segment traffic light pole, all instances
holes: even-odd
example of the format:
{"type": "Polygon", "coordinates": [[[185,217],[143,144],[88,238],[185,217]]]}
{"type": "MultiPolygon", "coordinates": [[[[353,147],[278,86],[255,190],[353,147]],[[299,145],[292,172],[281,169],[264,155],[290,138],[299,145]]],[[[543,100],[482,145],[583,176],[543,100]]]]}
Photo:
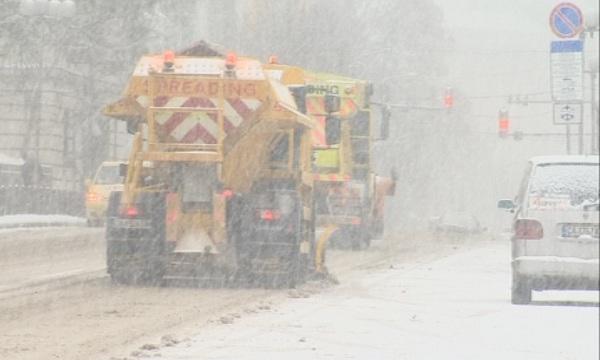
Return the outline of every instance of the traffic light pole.
{"type": "MultiPolygon", "coordinates": [[[[549,100],[529,100],[513,99],[512,96],[507,99],[509,104],[527,105],[532,104],[545,104],[552,105],[556,102],[549,100]]],[[[578,138],[578,148],[579,154],[584,154],[583,145],[584,133],[583,124],[583,120],[578,127],[579,131],[578,138]]],[[[566,143],[566,148],[567,154],[571,154],[571,125],[565,125],[566,143]]],[[[590,103],[592,107],[592,114],[594,113],[593,110],[594,105],[592,100],[590,103]]],[[[577,102],[583,104],[589,103],[587,101],[577,102]]],[[[593,129],[592,131],[592,136],[595,136],[593,129]]]]}
{"type": "Polygon", "coordinates": [[[566,151],[569,156],[571,153],[571,142],[570,140],[571,136],[571,132],[570,125],[566,125],[566,151]]]}
{"type": "Polygon", "coordinates": [[[439,111],[447,111],[448,109],[444,107],[439,107],[420,105],[395,104],[379,102],[371,102],[371,104],[385,106],[396,109],[405,111],[412,110],[418,110],[439,111]]]}

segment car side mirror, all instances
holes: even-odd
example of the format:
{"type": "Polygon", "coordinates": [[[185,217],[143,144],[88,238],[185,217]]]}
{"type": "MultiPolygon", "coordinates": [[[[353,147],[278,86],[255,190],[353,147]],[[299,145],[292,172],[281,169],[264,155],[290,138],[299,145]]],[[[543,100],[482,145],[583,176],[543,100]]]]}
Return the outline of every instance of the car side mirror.
{"type": "Polygon", "coordinates": [[[514,204],[513,200],[507,199],[500,199],[497,204],[497,208],[506,210],[507,211],[514,212],[515,206],[515,202],[514,204]]]}
{"type": "Polygon", "coordinates": [[[119,175],[122,177],[126,177],[127,175],[128,169],[128,165],[126,164],[119,164],[119,175]]]}

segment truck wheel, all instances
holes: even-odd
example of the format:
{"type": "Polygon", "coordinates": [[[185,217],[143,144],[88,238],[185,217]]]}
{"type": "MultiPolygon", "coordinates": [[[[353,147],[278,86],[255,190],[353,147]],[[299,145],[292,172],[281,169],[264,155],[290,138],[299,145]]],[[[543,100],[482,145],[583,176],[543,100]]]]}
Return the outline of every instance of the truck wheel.
{"type": "Polygon", "coordinates": [[[530,303],[532,299],[532,291],[529,285],[526,280],[519,277],[519,276],[513,273],[513,276],[511,292],[511,303],[519,305],[525,305],[530,303]]]}
{"type": "Polygon", "coordinates": [[[307,281],[308,275],[308,271],[310,266],[309,261],[309,256],[306,254],[299,254],[293,261],[289,275],[286,281],[285,287],[290,288],[294,288],[298,285],[302,284],[307,281]]]}
{"type": "Polygon", "coordinates": [[[138,267],[118,266],[111,269],[110,275],[112,283],[123,285],[135,285],[158,286],[162,286],[164,281],[163,278],[164,272],[162,264],[156,262],[152,269],[141,269],[138,267]]]}
{"type": "Polygon", "coordinates": [[[113,192],[110,197],[107,213],[108,218],[106,232],[106,254],[107,270],[111,277],[112,281],[118,284],[129,285],[139,284],[150,285],[161,285],[163,276],[165,272],[168,253],[164,239],[164,221],[165,215],[164,194],[157,193],[143,194],[138,204],[142,209],[142,214],[152,214],[152,224],[150,228],[132,235],[128,228],[115,226],[113,219],[119,218],[119,211],[121,192],[113,192]]]}
{"type": "Polygon", "coordinates": [[[370,247],[371,240],[369,232],[363,225],[354,229],[349,233],[351,245],[352,250],[359,250],[366,249],[370,247]]]}
{"type": "Polygon", "coordinates": [[[110,274],[111,281],[115,284],[122,285],[131,285],[135,284],[135,282],[133,278],[127,272],[122,269],[116,270],[115,268],[110,274]]]}

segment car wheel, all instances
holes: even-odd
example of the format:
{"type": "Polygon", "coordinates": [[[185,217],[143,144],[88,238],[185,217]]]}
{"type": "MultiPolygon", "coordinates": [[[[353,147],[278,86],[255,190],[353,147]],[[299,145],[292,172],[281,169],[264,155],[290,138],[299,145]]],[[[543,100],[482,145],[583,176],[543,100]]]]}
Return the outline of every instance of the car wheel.
{"type": "Polygon", "coordinates": [[[531,289],[525,280],[521,278],[517,275],[513,273],[512,289],[511,294],[511,303],[521,305],[529,304],[532,299],[532,291],[531,289]]]}

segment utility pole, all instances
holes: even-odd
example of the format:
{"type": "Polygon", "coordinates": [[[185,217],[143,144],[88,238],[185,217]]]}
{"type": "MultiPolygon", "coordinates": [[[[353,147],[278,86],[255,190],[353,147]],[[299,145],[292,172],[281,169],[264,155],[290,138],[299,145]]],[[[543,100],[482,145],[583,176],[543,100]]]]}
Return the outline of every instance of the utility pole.
{"type": "MultiPolygon", "coordinates": [[[[588,73],[590,77],[590,120],[591,136],[590,149],[592,154],[598,154],[598,140],[597,136],[599,121],[597,114],[596,103],[596,92],[595,83],[598,72],[598,57],[583,62],[587,68],[583,73],[588,73]]],[[[595,35],[599,32],[600,28],[598,21],[598,13],[594,13],[586,17],[585,27],[579,35],[580,39],[583,43],[585,48],[586,38],[593,39],[595,35]]],[[[583,153],[583,122],[580,126],[580,153],[583,153]]]]}
{"type": "Polygon", "coordinates": [[[571,153],[571,142],[570,140],[571,136],[571,132],[570,125],[566,125],[566,150],[568,155],[572,154],[571,153]]]}
{"type": "Polygon", "coordinates": [[[596,106],[597,99],[596,98],[596,89],[595,84],[598,77],[598,68],[596,65],[596,71],[590,74],[591,92],[591,115],[592,119],[591,130],[591,154],[598,154],[600,149],[599,148],[600,146],[598,136],[598,131],[600,127],[600,121],[597,107],[596,106]]]}
{"type": "MultiPolygon", "coordinates": [[[[589,74],[590,84],[590,122],[591,126],[590,151],[593,154],[599,154],[599,146],[598,131],[600,127],[600,120],[598,116],[598,110],[596,104],[598,100],[596,98],[596,81],[598,77],[599,68],[598,57],[592,59],[586,64],[587,69],[583,72],[589,74]]],[[[593,33],[589,31],[590,37],[593,37],[593,33]]]]}

